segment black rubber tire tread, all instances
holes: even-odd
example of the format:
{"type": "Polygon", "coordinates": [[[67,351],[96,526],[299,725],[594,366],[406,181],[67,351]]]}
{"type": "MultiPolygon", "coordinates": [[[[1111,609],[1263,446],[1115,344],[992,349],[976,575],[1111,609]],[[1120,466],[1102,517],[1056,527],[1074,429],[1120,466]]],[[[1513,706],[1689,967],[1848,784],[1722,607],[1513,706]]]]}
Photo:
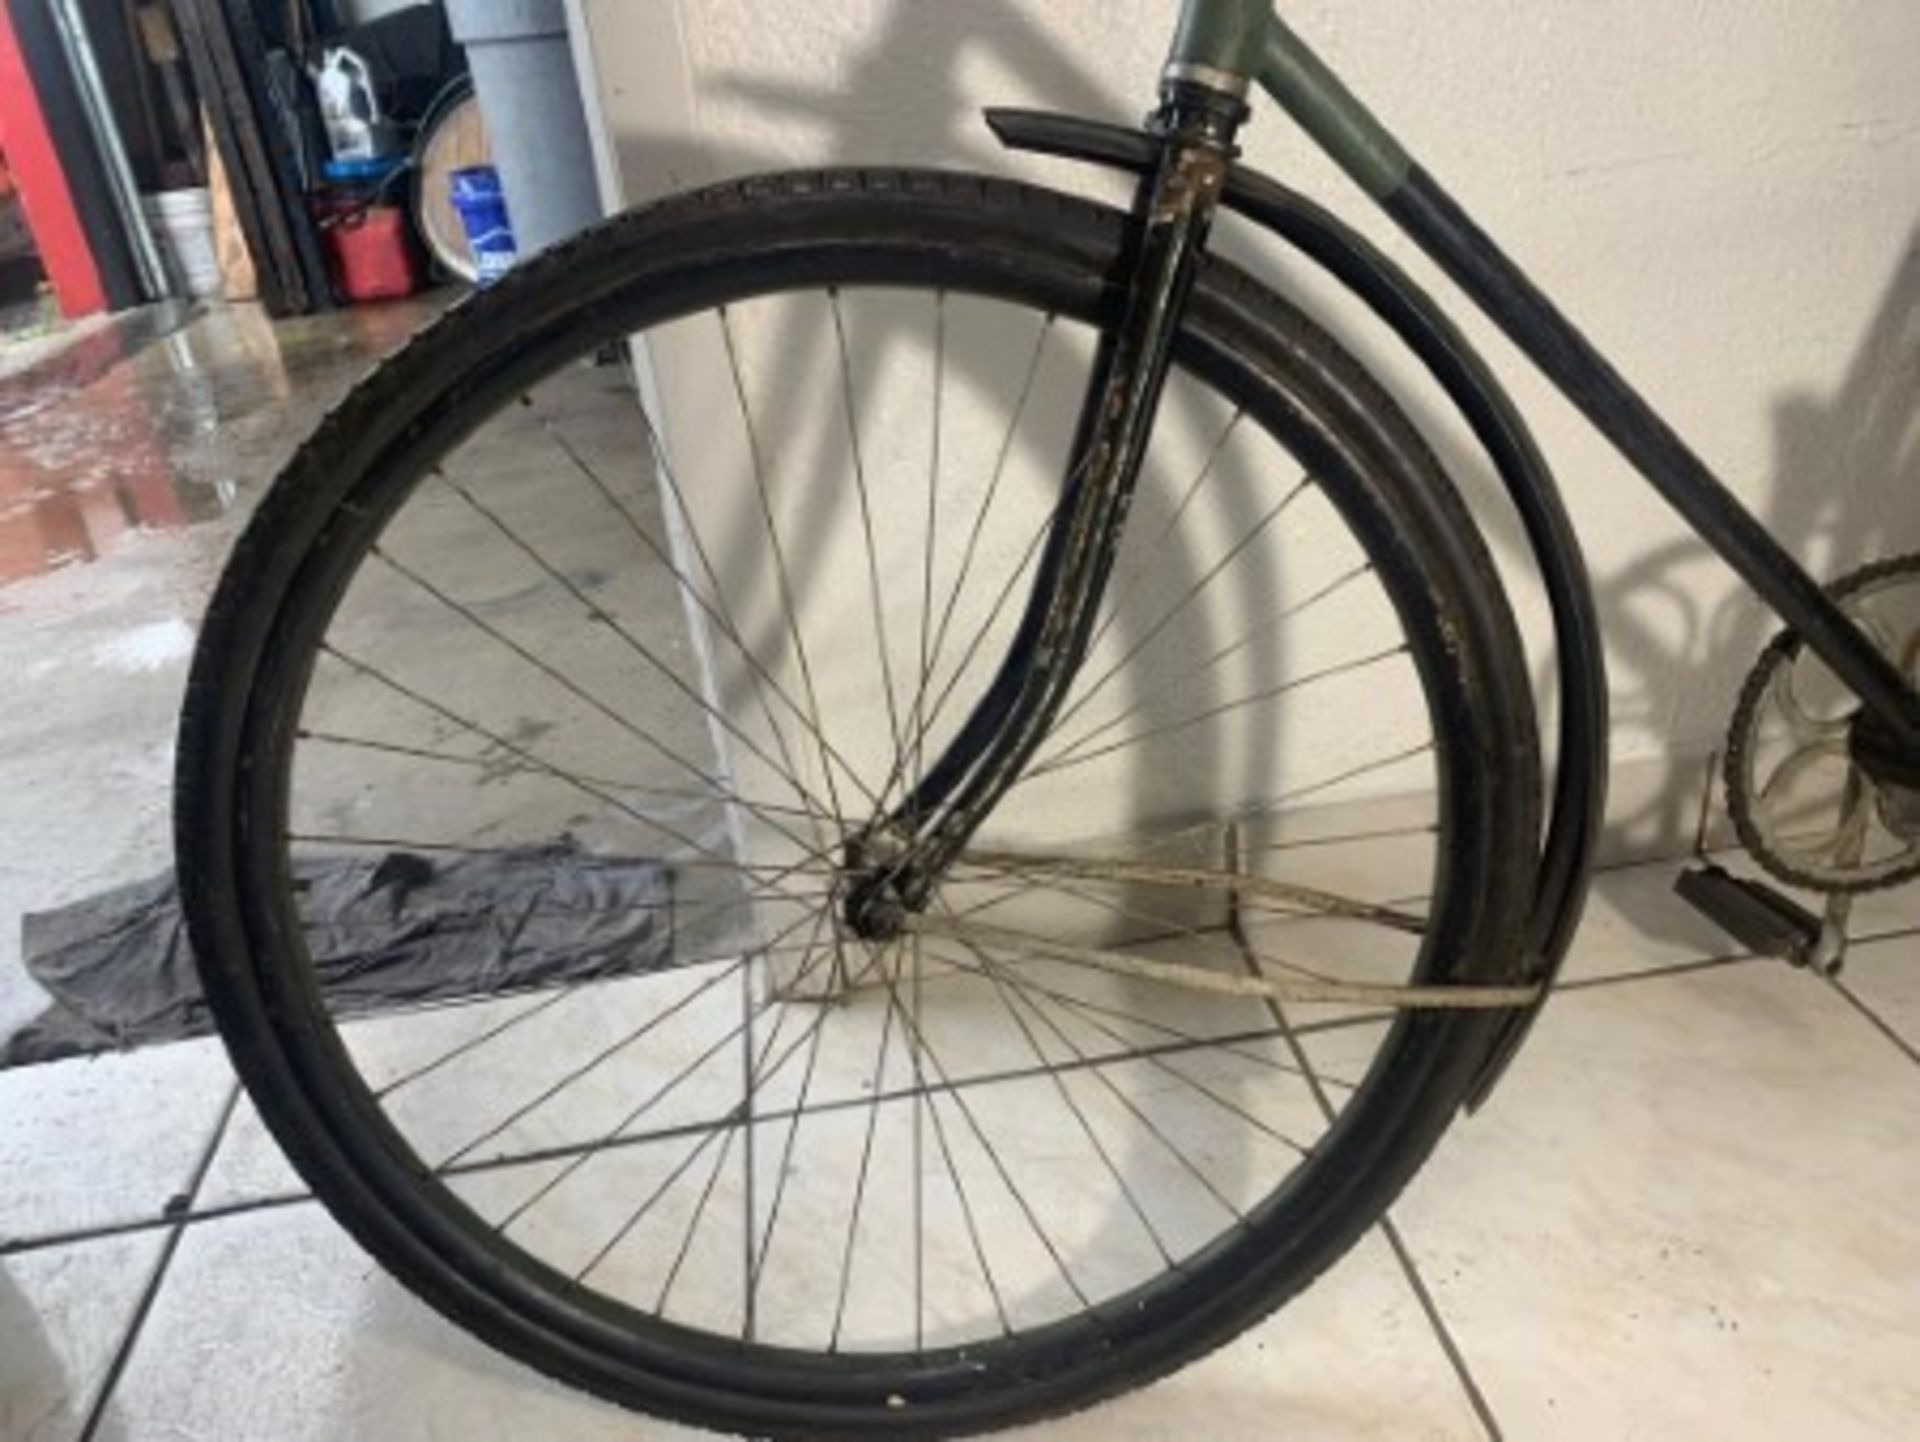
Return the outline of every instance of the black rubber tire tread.
{"type": "MultiPolygon", "coordinates": [[[[1723,784],[1729,816],[1742,847],[1768,872],[1788,884],[1819,893],[1856,895],[1892,888],[1920,877],[1920,857],[1879,877],[1842,883],[1804,871],[1770,847],[1754,815],[1744,776],[1748,743],[1769,685],[1779,667],[1792,665],[1804,648],[1803,637],[1789,628],[1779,632],[1765,648],[1746,677],[1732,713],[1723,760],[1723,784]]],[[[1832,582],[1826,589],[1834,600],[1843,600],[1862,589],[1890,577],[1908,576],[1920,583],[1920,553],[1871,562],[1832,582]]]]}
{"type": "MultiPolygon", "coordinates": [[[[445,402],[486,345],[574,322],[640,264],[675,264],[698,279],[700,247],[726,234],[734,245],[790,254],[845,243],[849,215],[866,215],[863,234],[938,231],[953,254],[990,243],[1019,265],[1089,270],[1110,294],[1130,222],[1112,208],[1013,182],[937,171],[852,170],[756,177],[676,197],[615,218],[521,266],[499,285],[454,307],[359,384],[296,452],[240,537],[206,617],[183,712],[176,782],[176,840],[181,886],[211,1006],[239,1071],[264,1119],[307,1182],[357,1240],[416,1294],[462,1326],[540,1371],[630,1407],[713,1429],[779,1437],[930,1437],[984,1431],[1069,1412],[1155,1380],[1222,1344],[1299,1292],[1366,1231],[1424,1159],[1458,1110],[1499,1021],[1497,1013],[1404,1013],[1387,1045],[1398,1111],[1390,1135],[1349,1137],[1358,1155],[1337,1181],[1319,1180],[1310,1235],[1190,1302],[1177,1327],[1025,1386],[946,1397],[922,1407],[774,1404],[754,1395],[748,1373],[730,1390],[653,1374],[533,1325],[512,1304],[515,1280],[502,1260],[486,1276],[463,1272],[412,1229],[330,1133],[316,1106],[321,1078],[305,1073],[288,1037],[312,1021],[283,1014],[249,939],[242,863],[252,814],[244,802],[252,756],[240,754],[277,618],[272,609],[309,553],[358,521],[341,515],[350,478],[425,424],[423,395],[445,402]]],[[[1482,779],[1483,834],[1465,840],[1483,884],[1469,901],[1477,945],[1452,958],[1447,980],[1520,980],[1541,806],[1539,749],[1523,649],[1490,555],[1438,462],[1390,399],[1329,337],[1246,273],[1214,258],[1204,266],[1185,324],[1251,373],[1307,370],[1419,484],[1397,480],[1391,494],[1403,527],[1387,539],[1420,574],[1448,578],[1433,600],[1447,665],[1458,673],[1469,764],[1482,779]]],[[[438,1186],[413,1163],[420,1188],[438,1186]]]]}

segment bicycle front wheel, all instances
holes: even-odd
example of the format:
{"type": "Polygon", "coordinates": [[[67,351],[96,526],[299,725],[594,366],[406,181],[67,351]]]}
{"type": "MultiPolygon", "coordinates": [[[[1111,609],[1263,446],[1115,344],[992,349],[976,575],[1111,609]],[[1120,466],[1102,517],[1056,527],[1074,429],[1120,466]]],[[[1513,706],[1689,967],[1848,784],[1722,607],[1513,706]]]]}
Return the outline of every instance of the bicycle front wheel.
{"type": "Polygon", "coordinates": [[[519,1359],[626,1405],[754,1435],[946,1435],[1063,1411],[1148,1380],[1218,1344],[1307,1284],[1375,1219],[1454,1115],[1497,1012],[1400,1000],[1518,976],[1538,824],[1536,739],[1514,627],[1485,551],[1436,461],[1379,388],[1299,313],[1222,261],[1206,265],[1177,343],[1173,375],[1091,653],[1037,757],[900,936],[863,940],[845,919],[849,852],[950,749],[1000,665],[1056,503],[1102,332],[1116,321],[1127,216],[1030,187],[939,173],[853,172],[768,178],[676,199],[608,223],[458,307],[365,381],[292,459],[238,545],[207,617],[181,731],[177,843],[193,938],[217,1020],[262,1116],[317,1194],[368,1249],[428,1302],[519,1359]],[[603,356],[631,337],[634,375],[603,356]]]}

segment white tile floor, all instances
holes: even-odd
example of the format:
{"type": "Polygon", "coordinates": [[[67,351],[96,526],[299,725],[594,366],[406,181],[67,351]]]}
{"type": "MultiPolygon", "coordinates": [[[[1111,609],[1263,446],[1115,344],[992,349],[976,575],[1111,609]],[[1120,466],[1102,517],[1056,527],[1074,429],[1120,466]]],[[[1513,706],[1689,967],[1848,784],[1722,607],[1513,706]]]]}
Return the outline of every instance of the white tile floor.
{"type": "MultiPolygon", "coordinates": [[[[1214,1437],[1887,1438],[1912,1435],[1920,1401],[1920,1158],[1912,1123],[1920,1108],[1920,896],[1880,902],[1837,987],[1769,961],[1725,959],[1731,948],[1670,899],[1671,863],[1607,872],[1562,992],[1491,1105],[1452,1133],[1394,1213],[1400,1251],[1376,1234],[1291,1309],[1172,1381],[1034,1435],[1139,1439],[1187,1437],[1202,1413],[1214,1437]]],[[[388,1280],[299,1189],[278,1158],[210,1042],[0,1072],[0,1436],[11,1439],[670,1438],[689,1434],[564,1392],[466,1338],[388,1280]]],[[[1315,1042],[1328,1066],[1359,1035],[1332,1032],[1315,1042]]]]}
{"type": "MultiPolygon", "coordinates": [[[[1672,862],[1605,873],[1558,996],[1490,1107],[1457,1127],[1383,1227],[1294,1305],[1225,1350],[1156,1387],[1030,1435],[1088,1439],[1419,1438],[1616,1439],[1920,1437],[1920,914],[1920,887],[1861,901],[1849,969],[1839,985],[1734,953],[1730,943],[1671,896],[1672,862]]],[[[388,1280],[303,1193],[211,1040],[0,1072],[0,1442],[332,1439],[679,1438],[693,1435],[559,1389],[474,1342],[388,1280]]],[[[1,718],[0,794],[27,797],[37,826],[9,833],[0,863],[0,915],[150,872],[165,859],[166,757],[181,660],[126,671],[111,704],[42,661],[77,648],[121,665],[129,615],[150,621],[157,576],[190,614],[229,540],[211,505],[169,552],[142,535],[94,570],[50,576],[0,636],[0,669],[36,681],[41,709],[1,718]]],[[[396,337],[248,327],[226,314],[189,337],[207,358],[276,346],[272,365],[193,371],[213,419],[162,432],[141,464],[164,476],[260,477],[364,350],[396,337]]],[[[147,351],[96,408],[110,420],[180,391],[172,352],[147,351]]],[[[0,936],[0,1022],[13,1023],[41,1004],[0,936]]],[[[1377,853],[1351,878],[1337,849],[1312,854],[1328,873],[1295,879],[1363,889],[1395,869],[1377,853]]],[[[1317,1033],[1314,1057],[1335,1072],[1368,1028],[1317,1033]]],[[[111,428],[88,456],[131,451],[111,428]]]]}

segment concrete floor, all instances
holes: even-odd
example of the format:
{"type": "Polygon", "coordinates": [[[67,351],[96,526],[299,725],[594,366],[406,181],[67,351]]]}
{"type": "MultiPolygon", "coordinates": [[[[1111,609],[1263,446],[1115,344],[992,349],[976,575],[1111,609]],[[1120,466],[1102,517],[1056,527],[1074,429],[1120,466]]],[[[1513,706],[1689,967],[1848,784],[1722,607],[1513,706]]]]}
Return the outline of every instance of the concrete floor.
{"type": "MultiPolygon", "coordinates": [[[[1850,969],[1836,986],[1739,954],[1670,897],[1670,863],[1606,872],[1559,995],[1491,1107],[1457,1129],[1384,1226],[1293,1307],[1175,1379],[1039,1435],[1117,1438],[1230,1437],[1899,1437],[1920,1412],[1920,1151],[1912,1143],[1920,1095],[1920,893],[1886,894],[1861,903],[1850,969]]],[[[0,1438],[680,1437],[688,1434],[572,1395],[500,1358],[413,1301],[345,1238],[280,1161],[214,1041],[199,1040],[0,1073],[0,1438]]],[[[155,339],[137,335],[0,382],[0,663],[13,699],[0,713],[0,1035],[44,1004],[20,965],[17,917],[165,867],[172,724],[198,612],[239,521],[288,449],[368,360],[400,341],[425,312],[400,306],[274,327],[245,309],[215,311],[155,339]]],[[[1336,1074],[1373,1036],[1358,1025],[1326,1034],[1315,1061],[1336,1074]]]]}

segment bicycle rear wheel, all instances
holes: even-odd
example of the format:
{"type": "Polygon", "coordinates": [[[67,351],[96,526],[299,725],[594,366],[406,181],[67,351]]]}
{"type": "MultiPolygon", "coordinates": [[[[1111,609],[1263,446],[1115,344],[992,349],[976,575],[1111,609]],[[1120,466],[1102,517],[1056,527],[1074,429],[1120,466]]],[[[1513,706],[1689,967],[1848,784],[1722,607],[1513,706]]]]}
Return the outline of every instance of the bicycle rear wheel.
{"type": "Polygon", "coordinates": [[[1498,1011],[1361,1006],[1376,983],[1499,984],[1518,977],[1539,816],[1537,745],[1515,630],[1483,546],[1431,455],[1381,391],[1306,319],[1225,263],[1201,276],[1097,640],[1049,740],[904,937],[867,944],[844,926],[845,845],[910,788],[958,731],[999,663],[1055,501],[1126,241],[1123,214],[1023,186],[933,172],[779,176],[683,197],[611,222],[457,308],[361,385],[294,458],[245,532],[210,607],[182,721],[177,848],[193,937],[218,1022],[259,1111],[314,1190],[367,1248],[431,1304],[525,1362],[632,1407],[755,1435],[946,1435],[1060,1412],[1142,1383],[1220,1343],[1303,1287],[1371,1224],[1454,1115],[1498,1011]],[[627,373],[586,359],[631,336],[661,430],[642,418],[627,373]],[[1246,993],[1247,977],[1339,985],[1330,1004],[1246,993]]]}

